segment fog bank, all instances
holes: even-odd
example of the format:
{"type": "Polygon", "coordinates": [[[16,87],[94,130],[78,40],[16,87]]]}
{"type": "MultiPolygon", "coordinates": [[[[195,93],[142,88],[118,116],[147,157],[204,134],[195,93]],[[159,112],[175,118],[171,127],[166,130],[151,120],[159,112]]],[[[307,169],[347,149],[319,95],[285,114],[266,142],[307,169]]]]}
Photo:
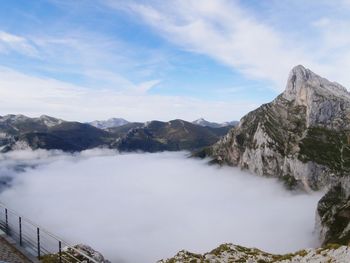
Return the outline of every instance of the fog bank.
{"type": "Polygon", "coordinates": [[[6,174],[12,178],[11,186],[0,193],[0,201],[41,225],[71,243],[85,243],[100,251],[113,262],[145,263],[172,256],[181,249],[202,253],[210,250],[223,243],[228,242],[250,247],[256,247],[273,253],[283,253],[317,245],[316,237],[312,234],[314,225],[315,209],[321,194],[294,194],[285,190],[276,180],[259,177],[245,173],[236,168],[208,166],[205,160],[187,159],[186,153],[120,154],[106,150],[94,150],[72,155],[59,152],[35,151],[22,151],[0,156],[0,177],[6,174]],[[14,170],[15,165],[24,162],[27,168],[14,170]]]}

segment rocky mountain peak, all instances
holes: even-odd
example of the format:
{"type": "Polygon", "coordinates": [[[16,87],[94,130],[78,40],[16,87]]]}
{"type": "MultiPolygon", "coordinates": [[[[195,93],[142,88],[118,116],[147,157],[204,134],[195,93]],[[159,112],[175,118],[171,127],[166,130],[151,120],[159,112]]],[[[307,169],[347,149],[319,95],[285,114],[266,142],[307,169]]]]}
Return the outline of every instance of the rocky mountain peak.
{"type": "Polygon", "coordinates": [[[340,176],[346,171],[350,171],[350,95],[344,87],[319,76],[303,66],[299,65],[292,69],[288,79],[286,90],[272,102],[265,104],[244,116],[237,127],[233,129],[222,139],[215,144],[208,152],[213,157],[215,162],[238,166],[259,175],[279,177],[284,181],[288,187],[301,187],[308,191],[312,189],[321,189],[337,179],[335,175],[340,176]]]}
{"type": "Polygon", "coordinates": [[[305,109],[305,119],[307,127],[314,126],[335,129],[341,129],[350,128],[350,94],[345,87],[335,82],[332,82],[318,75],[301,65],[298,65],[291,70],[287,83],[285,91],[275,101],[275,103],[279,104],[283,103],[283,100],[292,103],[290,106],[297,107],[301,109],[305,109]]]}
{"type": "Polygon", "coordinates": [[[348,93],[346,88],[336,82],[332,82],[326,79],[321,77],[310,70],[301,65],[298,65],[293,68],[290,73],[288,79],[286,88],[283,94],[284,98],[290,101],[295,101],[299,105],[306,105],[309,101],[310,97],[315,93],[322,96],[333,96],[350,99],[350,94],[348,93]]]}

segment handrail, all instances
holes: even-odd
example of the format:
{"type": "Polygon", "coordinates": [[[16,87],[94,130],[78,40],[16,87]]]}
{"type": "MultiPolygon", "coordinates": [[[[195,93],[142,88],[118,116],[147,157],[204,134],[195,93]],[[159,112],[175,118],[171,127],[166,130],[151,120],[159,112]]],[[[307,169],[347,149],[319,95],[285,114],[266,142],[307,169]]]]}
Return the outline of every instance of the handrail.
{"type": "MultiPolygon", "coordinates": [[[[14,229],[10,228],[9,215],[10,214],[16,217],[17,221],[16,224],[19,224],[19,233],[14,233],[17,237],[16,241],[21,247],[24,240],[23,236],[25,236],[26,243],[30,244],[32,250],[37,250],[37,256],[40,260],[41,252],[44,252],[43,255],[48,255],[48,249],[44,248],[44,244],[40,244],[40,237],[44,234],[51,238],[58,243],[58,251],[51,253],[52,254],[58,253],[59,258],[60,262],[68,260],[63,257],[62,252],[62,243],[66,249],[72,250],[89,262],[96,263],[100,263],[88,255],[84,252],[72,246],[62,239],[43,228],[26,217],[21,215],[14,210],[9,208],[4,204],[0,201],[0,207],[4,208],[5,214],[5,221],[0,217],[0,229],[5,230],[5,233],[10,236],[14,229]],[[32,234],[36,235],[35,241],[29,240],[27,239],[34,239],[23,233],[26,231],[22,230],[23,223],[27,223],[37,231],[32,234]],[[36,245],[32,243],[37,243],[36,245]]],[[[73,258],[78,262],[83,262],[78,259],[69,253],[69,256],[73,258]]],[[[68,256],[67,254],[64,255],[68,256]]],[[[13,222],[10,223],[13,224],[13,222]]]]}

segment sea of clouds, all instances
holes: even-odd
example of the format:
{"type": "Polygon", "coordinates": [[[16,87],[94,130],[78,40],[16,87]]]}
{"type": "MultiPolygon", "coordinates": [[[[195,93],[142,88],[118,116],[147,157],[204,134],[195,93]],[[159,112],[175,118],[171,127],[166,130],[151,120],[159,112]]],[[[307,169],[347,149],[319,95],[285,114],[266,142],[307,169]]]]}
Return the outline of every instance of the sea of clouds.
{"type": "Polygon", "coordinates": [[[95,150],[85,151],[79,154],[69,154],[58,151],[29,151],[18,151],[0,155],[0,180],[11,179],[1,190],[0,201],[35,222],[71,243],[86,243],[101,252],[113,262],[146,263],[173,256],[177,251],[184,249],[200,253],[209,251],[221,244],[228,242],[250,247],[256,247],[273,253],[284,253],[318,245],[317,238],[313,233],[316,205],[322,193],[305,194],[286,191],[281,184],[274,179],[258,177],[231,167],[208,166],[206,160],[188,158],[188,153],[183,152],[171,153],[167,152],[150,154],[142,153],[119,154],[110,150],[95,150]]]}

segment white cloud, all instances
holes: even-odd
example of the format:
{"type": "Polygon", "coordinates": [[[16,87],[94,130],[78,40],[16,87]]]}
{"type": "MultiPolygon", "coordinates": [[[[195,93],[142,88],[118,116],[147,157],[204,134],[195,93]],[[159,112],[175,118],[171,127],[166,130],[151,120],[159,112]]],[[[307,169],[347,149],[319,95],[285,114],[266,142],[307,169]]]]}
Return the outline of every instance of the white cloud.
{"type": "MultiPolygon", "coordinates": [[[[317,20],[313,24],[319,26],[319,37],[326,39],[328,43],[324,43],[318,40],[312,41],[309,35],[296,34],[287,31],[283,32],[274,27],[263,20],[241,6],[238,1],[218,0],[207,0],[198,2],[194,0],[180,0],[168,2],[158,1],[153,1],[143,4],[131,1],[124,5],[117,1],[110,0],[104,2],[111,7],[125,10],[140,17],[149,25],[161,35],[170,41],[189,51],[206,55],[243,73],[250,78],[269,80],[274,83],[276,90],[280,91],[284,89],[286,76],[292,67],[299,64],[303,64],[318,73],[333,80],[337,80],[345,85],[350,83],[350,78],[347,70],[347,55],[342,57],[344,52],[336,51],[337,41],[346,42],[350,39],[349,34],[343,30],[334,27],[332,31],[322,29],[330,23],[328,18],[317,20]]],[[[269,14],[273,14],[273,4],[269,14]]],[[[349,29],[347,21],[345,28],[349,29]]],[[[349,52],[349,45],[345,52],[349,52]]],[[[291,20],[289,24],[294,24],[291,20]]]]}
{"type": "MultiPolygon", "coordinates": [[[[34,169],[28,168],[26,172],[17,174],[10,188],[1,193],[0,198],[8,206],[72,243],[83,242],[100,251],[113,262],[155,262],[159,259],[172,256],[181,249],[186,249],[196,252],[207,252],[222,243],[230,242],[246,246],[255,247],[275,253],[283,253],[317,245],[317,240],[313,235],[315,210],[320,194],[309,195],[286,192],[276,180],[255,176],[230,167],[207,166],[206,160],[197,160],[186,158],[186,153],[129,154],[113,155],[108,151],[94,151],[87,154],[70,156],[66,154],[61,156],[56,153],[42,152],[13,152],[11,157],[7,156],[7,163],[1,162],[0,169],[11,161],[32,164],[45,164],[34,169]]],[[[42,245],[46,244],[44,238],[42,245]]]]}
{"type": "Polygon", "coordinates": [[[135,91],[139,93],[143,94],[150,90],[156,86],[162,81],[160,80],[151,80],[153,81],[148,81],[140,84],[140,85],[137,86],[135,91]]]}
{"type": "MultiPolygon", "coordinates": [[[[129,11],[136,13],[161,34],[171,41],[190,51],[207,55],[235,69],[239,70],[250,77],[266,79],[274,82],[279,90],[284,87],[287,74],[290,69],[297,64],[304,63],[308,64],[308,59],[306,55],[297,48],[291,48],[289,43],[283,40],[282,36],[266,25],[265,25],[240,8],[237,2],[220,0],[216,1],[175,1],[165,4],[159,4],[147,5],[132,3],[128,5],[129,11]]],[[[116,8],[120,8],[119,2],[109,1],[110,5],[116,8]]]]}
{"type": "Polygon", "coordinates": [[[134,121],[146,121],[155,119],[166,120],[181,118],[188,120],[193,120],[203,116],[211,120],[220,121],[225,121],[234,119],[238,119],[248,111],[253,109],[258,106],[255,102],[239,101],[230,103],[217,101],[206,101],[186,97],[174,96],[170,96],[148,95],[146,92],[160,81],[155,80],[150,82],[134,84],[126,81],[125,85],[125,89],[120,88],[119,91],[112,89],[95,89],[83,87],[48,78],[41,78],[27,75],[5,68],[0,68],[0,101],[1,107],[0,114],[3,115],[11,113],[24,113],[30,116],[37,116],[45,114],[54,116],[69,120],[88,121],[96,119],[106,119],[110,117],[122,117],[134,121]]]}
{"type": "Polygon", "coordinates": [[[4,31],[0,31],[0,52],[9,53],[9,52],[13,52],[20,53],[27,56],[36,57],[38,56],[38,52],[36,48],[33,44],[31,44],[29,40],[23,37],[5,32],[4,31]]]}

